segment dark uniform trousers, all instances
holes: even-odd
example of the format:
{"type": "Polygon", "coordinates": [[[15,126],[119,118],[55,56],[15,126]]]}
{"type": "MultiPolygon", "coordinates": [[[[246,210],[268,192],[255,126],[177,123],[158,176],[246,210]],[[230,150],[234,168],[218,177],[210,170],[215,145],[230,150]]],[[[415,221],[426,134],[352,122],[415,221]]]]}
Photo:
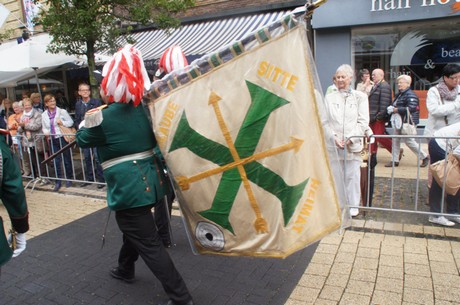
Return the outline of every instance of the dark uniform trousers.
{"type": "Polygon", "coordinates": [[[134,275],[135,266],[134,265],[140,255],[149,268],[160,281],[165,291],[171,300],[176,304],[180,305],[189,302],[192,298],[188,291],[184,281],[174,265],[169,255],[164,247],[158,234],[157,230],[151,210],[153,205],[139,207],[116,211],[116,220],[119,227],[123,234],[123,244],[119,254],[119,270],[123,273],[129,275],[134,275]]]}

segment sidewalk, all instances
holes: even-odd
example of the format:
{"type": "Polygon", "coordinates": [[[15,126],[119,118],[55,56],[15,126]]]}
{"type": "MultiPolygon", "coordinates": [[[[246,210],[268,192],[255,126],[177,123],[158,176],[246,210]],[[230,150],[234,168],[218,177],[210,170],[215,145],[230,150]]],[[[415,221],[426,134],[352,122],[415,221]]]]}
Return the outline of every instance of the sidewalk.
{"type": "MultiPolygon", "coordinates": [[[[191,251],[178,210],[174,210],[172,224],[176,246],[169,250],[172,257],[193,295],[197,305],[244,305],[365,304],[371,305],[460,304],[460,225],[450,228],[435,226],[422,217],[411,214],[396,217],[391,213],[362,213],[345,232],[331,234],[318,243],[296,253],[284,260],[240,257],[195,256],[191,251]]],[[[27,190],[31,228],[26,251],[3,267],[0,279],[0,304],[44,304],[48,305],[85,304],[156,304],[166,297],[160,285],[141,260],[137,264],[135,284],[127,284],[111,278],[107,271],[116,264],[121,237],[112,213],[107,232],[105,246],[101,249],[101,238],[108,215],[105,200],[105,189],[99,190],[94,186],[62,188],[59,193],[53,193],[50,186],[37,186],[34,191],[27,190]]],[[[408,151],[396,171],[408,175],[409,170],[413,173],[416,163],[408,151]]],[[[414,181],[400,176],[397,187],[409,190],[414,181]]],[[[387,157],[383,152],[379,157],[378,173],[392,169],[383,168],[387,157]]],[[[408,190],[402,200],[411,200],[411,194],[408,190]]],[[[6,216],[4,208],[0,205],[0,215],[6,216]]]]}

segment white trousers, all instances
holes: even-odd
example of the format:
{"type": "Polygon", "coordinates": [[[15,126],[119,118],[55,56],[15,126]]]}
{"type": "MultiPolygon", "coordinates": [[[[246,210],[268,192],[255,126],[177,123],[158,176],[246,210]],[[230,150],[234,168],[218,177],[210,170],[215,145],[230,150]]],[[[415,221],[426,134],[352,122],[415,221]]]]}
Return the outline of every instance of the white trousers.
{"type": "Polygon", "coordinates": [[[345,192],[347,199],[347,204],[351,207],[359,207],[361,198],[360,193],[361,192],[360,187],[361,170],[360,168],[362,161],[360,160],[344,160],[340,162],[344,176],[345,192]]]}
{"type": "MultiPolygon", "coordinates": [[[[425,159],[428,155],[422,148],[421,146],[419,147],[418,141],[411,137],[412,138],[393,138],[392,141],[392,161],[395,162],[399,162],[399,157],[401,142],[405,142],[405,143],[414,154],[418,156],[419,159],[425,159]]],[[[395,129],[394,128],[395,135],[401,135],[401,130],[395,129]]],[[[423,139],[420,144],[424,143],[423,139]]]]}

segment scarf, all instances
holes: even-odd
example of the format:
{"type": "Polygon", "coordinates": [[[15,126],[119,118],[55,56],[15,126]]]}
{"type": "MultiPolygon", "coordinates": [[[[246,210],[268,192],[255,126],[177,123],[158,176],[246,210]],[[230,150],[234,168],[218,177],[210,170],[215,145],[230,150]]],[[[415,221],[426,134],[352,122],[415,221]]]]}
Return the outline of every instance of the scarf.
{"type": "Polygon", "coordinates": [[[50,121],[50,132],[53,138],[55,138],[56,131],[54,121],[55,117],[57,113],[57,109],[54,110],[54,112],[50,112],[49,108],[48,110],[47,110],[50,121]]]}
{"type": "Polygon", "coordinates": [[[442,77],[437,87],[439,91],[440,95],[443,100],[452,101],[454,101],[456,98],[458,94],[458,86],[455,86],[454,89],[450,90],[449,89],[445,83],[443,78],[442,77]]]}

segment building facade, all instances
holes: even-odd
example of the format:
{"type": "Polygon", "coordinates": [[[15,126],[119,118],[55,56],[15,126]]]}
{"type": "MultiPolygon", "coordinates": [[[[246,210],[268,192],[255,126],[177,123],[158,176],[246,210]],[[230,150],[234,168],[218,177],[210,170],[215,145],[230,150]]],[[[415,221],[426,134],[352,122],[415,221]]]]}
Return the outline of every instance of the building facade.
{"type": "Polygon", "coordinates": [[[413,80],[412,88],[423,91],[427,90],[439,79],[442,68],[448,63],[460,63],[460,0],[330,0],[325,4],[316,10],[312,22],[315,38],[315,57],[323,89],[331,83],[331,78],[337,67],[344,63],[351,64],[357,72],[364,68],[371,70],[377,68],[382,68],[386,73],[385,77],[395,90],[395,79],[402,74],[409,74],[413,80]]]}

